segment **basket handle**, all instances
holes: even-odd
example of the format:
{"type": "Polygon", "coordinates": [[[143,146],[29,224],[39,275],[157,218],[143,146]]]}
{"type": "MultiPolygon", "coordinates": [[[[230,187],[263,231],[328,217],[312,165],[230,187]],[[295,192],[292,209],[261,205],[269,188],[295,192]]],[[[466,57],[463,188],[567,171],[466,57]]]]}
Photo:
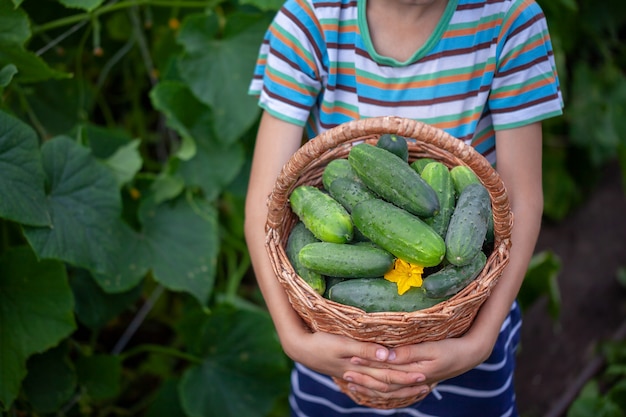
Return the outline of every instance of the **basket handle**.
{"type": "Polygon", "coordinates": [[[439,128],[415,120],[394,116],[382,116],[347,122],[325,131],[300,147],[283,167],[277,179],[273,190],[268,199],[268,207],[267,228],[279,229],[289,206],[288,201],[292,188],[305,168],[316,161],[314,160],[328,150],[342,145],[356,138],[364,138],[368,136],[389,133],[414,139],[418,142],[427,143],[444,150],[455,156],[459,163],[469,166],[479,177],[491,196],[494,221],[494,230],[497,241],[509,242],[513,219],[508,198],[504,184],[498,174],[487,160],[473,148],[439,128]]]}

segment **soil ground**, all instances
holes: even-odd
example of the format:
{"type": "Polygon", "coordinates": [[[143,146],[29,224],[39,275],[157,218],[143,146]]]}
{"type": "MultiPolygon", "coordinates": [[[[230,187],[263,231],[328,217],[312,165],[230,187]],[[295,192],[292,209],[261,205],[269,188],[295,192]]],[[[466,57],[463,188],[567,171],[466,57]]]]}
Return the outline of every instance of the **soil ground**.
{"type": "Polygon", "coordinates": [[[546,307],[546,299],[541,299],[525,311],[516,379],[519,410],[523,417],[547,416],[558,417],[555,413],[567,392],[571,392],[584,369],[595,359],[597,343],[610,339],[626,320],[626,291],[616,280],[617,269],[626,266],[626,197],[620,181],[619,166],[609,166],[604,174],[604,179],[586,202],[558,224],[544,224],[536,251],[551,250],[560,258],[562,265],[558,280],[561,297],[561,313],[557,322],[551,318],[546,307]]]}

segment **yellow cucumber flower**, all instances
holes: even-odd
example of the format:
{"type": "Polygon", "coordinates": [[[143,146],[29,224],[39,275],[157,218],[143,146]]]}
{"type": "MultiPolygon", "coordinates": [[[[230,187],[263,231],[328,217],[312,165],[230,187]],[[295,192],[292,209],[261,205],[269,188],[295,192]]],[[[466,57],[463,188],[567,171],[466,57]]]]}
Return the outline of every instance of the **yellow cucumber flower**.
{"type": "Polygon", "coordinates": [[[398,294],[402,295],[412,287],[422,287],[422,280],[423,266],[411,264],[398,258],[394,261],[394,267],[384,275],[384,278],[389,281],[397,283],[398,290],[398,294]]]}

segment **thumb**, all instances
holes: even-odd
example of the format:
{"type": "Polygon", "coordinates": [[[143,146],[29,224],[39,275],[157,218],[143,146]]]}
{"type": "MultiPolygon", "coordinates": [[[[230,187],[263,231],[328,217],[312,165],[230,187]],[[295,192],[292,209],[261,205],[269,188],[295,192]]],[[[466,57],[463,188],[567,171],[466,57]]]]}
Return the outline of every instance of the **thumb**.
{"type": "Polygon", "coordinates": [[[387,361],[397,364],[404,364],[420,362],[429,360],[433,358],[433,353],[431,350],[432,344],[429,342],[423,342],[423,343],[398,347],[389,352],[387,361]]]}
{"type": "Polygon", "coordinates": [[[359,345],[353,356],[355,356],[367,361],[382,362],[388,361],[392,357],[394,356],[393,351],[392,351],[384,346],[375,343],[363,342],[359,342],[359,345]]]}

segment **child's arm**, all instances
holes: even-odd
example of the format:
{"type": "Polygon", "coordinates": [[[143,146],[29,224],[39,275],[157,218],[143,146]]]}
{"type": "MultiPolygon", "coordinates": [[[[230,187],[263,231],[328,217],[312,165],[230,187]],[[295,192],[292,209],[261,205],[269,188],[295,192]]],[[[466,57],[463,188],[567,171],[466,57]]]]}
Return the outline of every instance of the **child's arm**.
{"type": "MultiPolygon", "coordinates": [[[[305,325],[291,305],[283,288],[274,273],[265,246],[265,228],[267,212],[267,198],[283,165],[300,146],[303,131],[301,127],[288,123],[264,113],[259,129],[254,154],[246,203],[245,235],[255,274],[283,348],[288,356],[310,368],[322,373],[341,378],[346,371],[353,371],[363,375],[372,372],[363,366],[351,363],[350,358],[358,356],[372,362],[386,360],[389,351],[378,344],[357,342],[349,338],[320,332],[312,333],[305,325]]],[[[424,386],[411,387],[397,386],[401,390],[400,394],[411,395],[424,386]]],[[[392,378],[403,373],[388,371],[392,378]]]]}
{"type": "MultiPolygon", "coordinates": [[[[542,148],[541,123],[536,123],[528,126],[497,132],[497,169],[506,187],[514,216],[510,261],[492,292],[491,296],[486,300],[469,331],[463,337],[398,348],[394,350],[395,359],[386,361],[397,369],[407,371],[407,377],[415,372],[425,374],[429,384],[456,376],[469,370],[480,364],[490,355],[502,324],[508,314],[521,286],[539,234],[543,208],[542,171],[541,162],[542,148]]],[[[369,376],[348,372],[343,377],[352,379],[355,383],[354,389],[364,394],[378,395],[390,387],[385,369],[380,369],[375,381],[369,376]],[[378,392],[372,391],[362,386],[375,387],[378,392]]],[[[357,357],[352,359],[354,363],[373,366],[379,365],[357,357]]],[[[396,393],[385,394],[395,397],[396,393]]]]}

